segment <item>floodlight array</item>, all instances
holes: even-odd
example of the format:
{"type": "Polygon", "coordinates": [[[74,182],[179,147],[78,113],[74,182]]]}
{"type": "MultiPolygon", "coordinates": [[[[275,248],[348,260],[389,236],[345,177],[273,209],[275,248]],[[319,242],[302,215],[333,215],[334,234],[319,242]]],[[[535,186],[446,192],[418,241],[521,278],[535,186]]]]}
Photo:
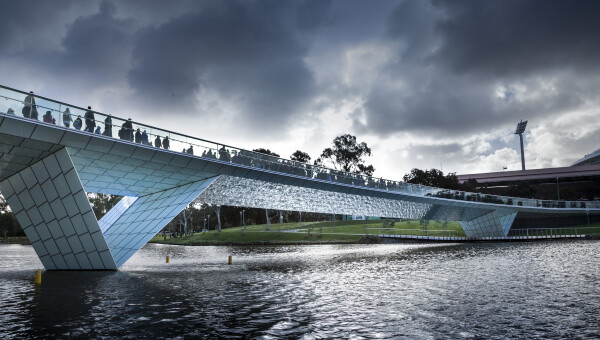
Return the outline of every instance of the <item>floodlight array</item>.
{"type": "Polygon", "coordinates": [[[527,125],[528,121],[522,121],[518,123],[517,126],[515,134],[520,134],[524,133],[527,125]]]}

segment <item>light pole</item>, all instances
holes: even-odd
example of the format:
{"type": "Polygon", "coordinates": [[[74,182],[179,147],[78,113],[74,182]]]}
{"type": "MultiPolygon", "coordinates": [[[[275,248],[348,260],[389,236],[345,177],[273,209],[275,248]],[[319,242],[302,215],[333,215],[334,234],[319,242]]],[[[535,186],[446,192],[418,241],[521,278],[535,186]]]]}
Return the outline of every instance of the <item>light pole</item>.
{"type": "Polygon", "coordinates": [[[207,215],[208,220],[207,224],[208,222],[207,226],[207,229],[209,232],[210,228],[210,215],[211,214],[207,215]]]}
{"type": "MultiPolygon", "coordinates": [[[[7,242],[7,228],[9,227],[5,226],[4,229],[4,241],[7,242]]],[[[3,217],[4,216],[6,212],[5,210],[1,210],[0,213],[1,213],[3,217]]]]}
{"type": "Polygon", "coordinates": [[[520,137],[521,154],[522,168],[523,172],[525,169],[524,148],[523,143],[523,134],[525,131],[528,121],[522,121],[517,124],[517,127],[515,133],[519,135],[520,137]]]}

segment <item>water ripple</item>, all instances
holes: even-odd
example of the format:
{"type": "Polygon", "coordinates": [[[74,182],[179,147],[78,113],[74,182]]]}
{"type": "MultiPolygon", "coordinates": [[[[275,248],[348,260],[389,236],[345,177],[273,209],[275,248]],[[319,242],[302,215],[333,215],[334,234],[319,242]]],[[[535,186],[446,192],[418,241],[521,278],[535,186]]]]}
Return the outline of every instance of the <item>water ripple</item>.
{"type": "Polygon", "coordinates": [[[560,242],[421,245],[423,244],[286,246],[278,247],[179,247],[148,244],[118,272],[44,272],[42,287],[33,285],[33,272],[41,266],[31,247],[10,245],[0,247],[0,335],[4,339],[29,337],[58,338],[72,337],[103,338],[191,337],[213,339],[217,337],[274,339],[287,338],[316,339],[330,338],[373,339],[407,338],[414,339],[463,338],[515,339],[530,338],[600,338],[600,327],[596,321],[600,308],[600,266],[594,257],[600,242],[594,241],[560,242]],[[233,255],[235,265],[227,266],[227,255],[233,255]],[[163,263],[166,255],[171,256],[171,264],[163,263]]]}

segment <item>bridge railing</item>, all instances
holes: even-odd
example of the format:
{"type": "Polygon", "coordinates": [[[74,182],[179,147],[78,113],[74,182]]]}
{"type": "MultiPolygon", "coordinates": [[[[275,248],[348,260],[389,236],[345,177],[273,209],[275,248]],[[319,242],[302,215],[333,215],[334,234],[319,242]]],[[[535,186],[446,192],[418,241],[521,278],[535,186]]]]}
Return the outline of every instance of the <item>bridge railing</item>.
{"type": "Polygon", "coordinates": [[[553,228],[528,228],[520,229],[511,228],[508,234],[509,237],[560,237],[562,236],[566,237],[588,235],[592,236],[596,236],[600,235],[600,226],[596,225],[584,226],[569,227],[553,228]]]}
{"type": "Polygon", "coordinates": [[[458,200],[516,206],[558,208],[600,208],[600,202],[580,201],[571,202],[538,200],[491,195],[438,188],[349,173],[323,167],[275,157],[173,132],[167,130],[87,109],[0,85],[0,113],[9,114],[45,122],[66,128],[100,134],[109,138],[115,138],[134,143],[186,153],[191,153],[197,156],[216,159],[220,161],[244,165],[287,174],[362,187],[366,187],[418,196],[428,196],[458,200]]]}
{"type": "Polygon", "coordinates": [[[466,234],[462,230],[432,229],[414,229],[396,228],[390,227],[392,228],[365,228],[365,233],[369,235],[380,236],[391,236],[389,237],[398,236],[413,236],[426,237],[465,238],[466,234]]]}

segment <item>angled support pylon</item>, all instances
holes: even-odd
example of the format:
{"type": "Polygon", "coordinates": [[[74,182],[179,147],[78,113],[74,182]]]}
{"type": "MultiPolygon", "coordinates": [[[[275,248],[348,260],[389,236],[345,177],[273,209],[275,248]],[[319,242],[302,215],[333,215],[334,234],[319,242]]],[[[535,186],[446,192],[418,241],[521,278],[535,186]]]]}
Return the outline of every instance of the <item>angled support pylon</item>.
{"type": "Polygon", "coordinates": [[[0,189],[44,266],[47,270],[116,270],[117,266],[99,226],[67,150],[64,148],[0,182],[0,189]]]}
{"type": "Polygon", "coordinates": [[[460,224],[467,236],[472,238],[495,237],[506,237],[515,218],[517,213],[512,211],[502,210],[496,210],[468,221],[461,221],[460,224]]]}
{"type": "Polygon", "coordinates": [[[116,270],[214,181],[215,177],[182,185],[140,197],[125,197],[99,221],[96,218],[67,149],[63,148],[0,182],[0,189],[44,266],[47,270],[116,270]]]}
{"type": "Polygon", "coordinates": [[[144,245],[212,183],[215,178],[210,178],[205,180],[199,181],[140,197],[125,197],[99,221],[118,268],[144,245]]]}

